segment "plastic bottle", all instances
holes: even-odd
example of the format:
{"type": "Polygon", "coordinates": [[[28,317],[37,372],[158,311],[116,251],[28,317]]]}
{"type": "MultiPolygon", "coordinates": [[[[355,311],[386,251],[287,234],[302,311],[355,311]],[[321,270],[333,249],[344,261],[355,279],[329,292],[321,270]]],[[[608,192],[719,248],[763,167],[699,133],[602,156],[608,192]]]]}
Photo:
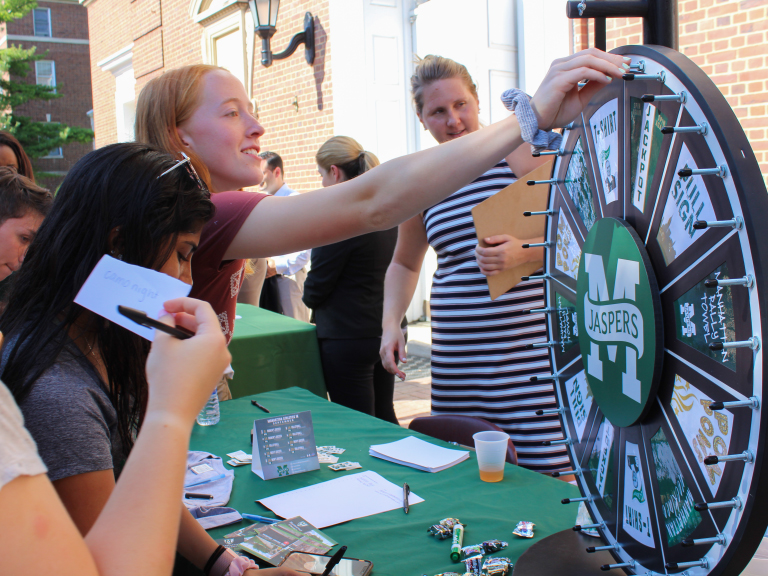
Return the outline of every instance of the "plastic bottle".
{"type": "Polygon", "coordinates": [[[214,389],[211,395],[203,408],[200,412],[196,419],[197,423],[202,426],[209,426],[217,424],[220,419],[219,401],[216,389],[214,389]]]}

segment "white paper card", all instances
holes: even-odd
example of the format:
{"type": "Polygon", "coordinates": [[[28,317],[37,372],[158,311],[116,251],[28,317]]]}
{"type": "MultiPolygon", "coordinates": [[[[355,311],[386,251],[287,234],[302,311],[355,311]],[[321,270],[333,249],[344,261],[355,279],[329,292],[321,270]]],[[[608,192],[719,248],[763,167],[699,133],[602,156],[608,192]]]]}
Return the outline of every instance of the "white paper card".
{"type": "Polygon", "coordinates": [[[74,301],[85,308],[151,341],[154,339],[155,330],[140,325],[120,314],[117,309],[118,304],[146,312],[147,316],[155,319],[159,318],[165,301],[180,297],[188,296],[191,286],[179,280],[160,272],[123,262],[105,254],[84,283],[74,301]]]}
{"type": "MultiPolygon", "coordinates": [[[[299,515],[316,527],[323,528],[358,518],[402,508],[403,502],[403,487],[390,482],[375,472],[368,471],[355,474],[349,474],[336,479],[261,499],[260,503],[272,510],[280,517],[291,518],[299,515]]],[[[411,506],[425,500],[411,492],[408,499],[411,506]]]]}

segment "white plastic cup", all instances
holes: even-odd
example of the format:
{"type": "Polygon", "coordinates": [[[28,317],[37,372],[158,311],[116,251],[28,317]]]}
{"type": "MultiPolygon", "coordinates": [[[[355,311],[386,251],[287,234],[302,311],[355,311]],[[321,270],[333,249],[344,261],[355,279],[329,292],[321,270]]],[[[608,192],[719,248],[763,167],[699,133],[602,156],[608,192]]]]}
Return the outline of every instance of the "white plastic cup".
{"type": "Polygon", "coordinates": [[[503,432],[493,431],[476,432],[473,436],[481,480],[488,482],[498,482],[503,479],[507,448],[509,440],[509,435],[503,432]]]}

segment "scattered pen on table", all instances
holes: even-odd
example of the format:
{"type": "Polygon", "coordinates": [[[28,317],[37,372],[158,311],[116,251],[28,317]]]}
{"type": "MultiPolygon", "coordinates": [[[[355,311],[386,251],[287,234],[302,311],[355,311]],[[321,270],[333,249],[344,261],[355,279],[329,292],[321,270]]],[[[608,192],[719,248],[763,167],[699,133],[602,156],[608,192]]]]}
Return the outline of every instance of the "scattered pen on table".
{"type": "Polygon", "coordinates": [[[403,489],[403,509],[406,514],[410,513],[409,512],[409,500],[410,488],[408,484],[404,482],[403,489]]]}
{"type": "Polygon", "coordinates": [[[207,499],[209,500],[214,498],[214,496],[209,494],[195,493],[189,493],[189,492],[184,494],[184,497],[190,499],[207,499]]]}
{"type": "Polygon", "coordinates": [[[334,567],[338,564],[347,550],[347,546],[342,546],[330,559],[321,575],[322,576],[329,576],[334,567]]]}
{"type": "Polygon", "coordinates": [[[252,405],[253,405],[259,408],[265,412],[270,414],[270,410],[269,410],[265,407],[259,403],[255,400],[251,400],[252,405]]]}
{"type": "Polygon", "coordinates": [[[245,513],[241,513],[241,516],[246,519],[264,524],[273,524],[279,522],[279,520],[266,517],[258,515],[245,513]]]}

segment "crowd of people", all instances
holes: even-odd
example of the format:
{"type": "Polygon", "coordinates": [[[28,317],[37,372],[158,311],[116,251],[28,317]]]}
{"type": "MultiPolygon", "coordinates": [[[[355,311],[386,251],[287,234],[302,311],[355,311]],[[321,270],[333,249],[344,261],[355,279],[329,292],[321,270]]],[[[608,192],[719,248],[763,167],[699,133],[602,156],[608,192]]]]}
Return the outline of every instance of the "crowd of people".
{"type": "MultiPolygon", "coordinates": [[[[435,412],[481,411],[524,443],[528,428],[516,415],[515,392],[528,377],[548,370],[546,356],[521,352],[521,341],[542,334],[542,321],[516,312],[542,303],[542,285],[528,282],[491,303],[483,278],[534,254],[520,251],[521,238],[486,238],[489,248],[478,248],[468,210],[537,164],[522,138],[521,123],[515,115],[480,130],[477,95],[463,65],[430,56],[418,64],[412,90],[419,118],[441,145],[381,164],[352,138],[332,137],[316,154],[324,189],[302,194],[286,192],[283,167],[259,156],[263,129],[241,82],[221,67],[197,65],[170,70],[146,83],[137,100],[135,143],[113,144],[89,153],[70,170],[55,196],[35,184],[30,162],[12,137],[0,140],[0,190],[0,279],[13,273],[0,323],[4,338],[0,356],[0,574],[25,574],[40,548],[56,556],[56,571],[63,574],[169,574],[182,558],[210,576],[242,576],[257,565],[217,545],[181,503],[184,466],[192,424],[215,385],[222,400],[229,397],[226,369],[237,300],[246,272],[265,260],[266,270],[298,283],[302,252],[312,249],[312,267],[301,290],[303,301],[314,313],[330,399],[393,422],[394,374],[405,377],[397,362],[406,363],[402,321],[427,244],[434,246],[440,259],[433,290],[433,404],[435,412]],[[73,303],[74,297],[103,254],[192,283],[191,296],[166,302],[164,322],[183,326],[196,334],[184,341],[158,333],[153,344],[73,303]],[[245,191],[266,181],[265,193],[245,191]],[[287,255],[283,269],[275,255],[287,255]]],[[[591,50],[555,62],[530,104],[540,130],[549,130],[569,123],[604,85],[625,72],[622,57],[591,50]]],[[[523,464],[537,470],[561,466],[560,453],[528,450],[523,464]]],[[[259,571],[266,576],[297,576],[292,570],[273,568],[259,571]]],[[[552,390],[536,390],[536,402],[547,403],[552,390]]]]}

